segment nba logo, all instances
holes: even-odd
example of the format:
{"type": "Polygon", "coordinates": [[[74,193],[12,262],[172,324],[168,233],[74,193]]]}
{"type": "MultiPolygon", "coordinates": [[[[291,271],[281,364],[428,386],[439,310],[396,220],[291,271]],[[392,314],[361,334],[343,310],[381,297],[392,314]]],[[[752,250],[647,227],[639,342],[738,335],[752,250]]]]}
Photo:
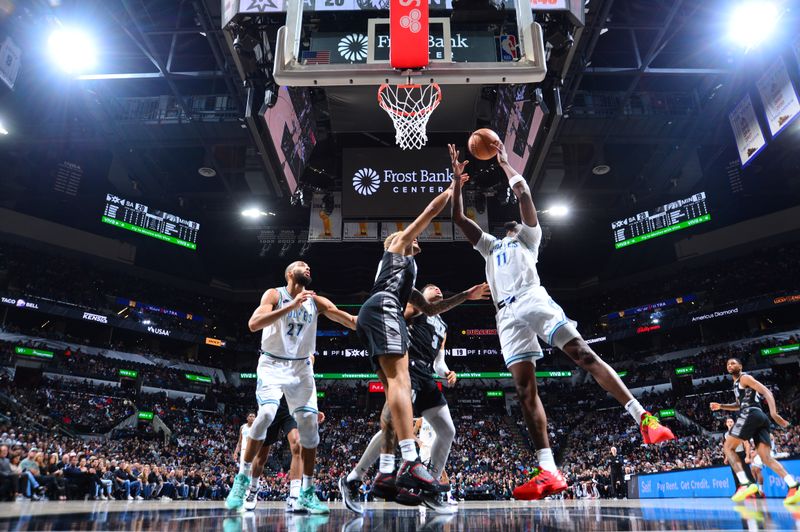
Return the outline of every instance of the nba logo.
{"type": "Polygon", "coordinates": [[[517,41],[514,35],[503,34],[499,36],[500,60],[503,62],[508,62],[518,60],[518,55],[517,41]]]}

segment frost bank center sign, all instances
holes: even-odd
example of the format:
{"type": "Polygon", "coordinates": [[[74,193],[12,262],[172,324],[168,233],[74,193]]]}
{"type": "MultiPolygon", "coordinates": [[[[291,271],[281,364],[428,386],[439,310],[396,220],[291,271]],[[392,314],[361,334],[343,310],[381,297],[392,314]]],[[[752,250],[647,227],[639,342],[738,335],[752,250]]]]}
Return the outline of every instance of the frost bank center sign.
{"type": "Polygon", "coordinates": [[[453,176],[447,151],[442,149],[425,149],[408,152],[391,148],[385,149],[377,149],[343,150],[343,213],[345,217],[415,217],[437,195],[444,191],[450,186],[453,176]]]}

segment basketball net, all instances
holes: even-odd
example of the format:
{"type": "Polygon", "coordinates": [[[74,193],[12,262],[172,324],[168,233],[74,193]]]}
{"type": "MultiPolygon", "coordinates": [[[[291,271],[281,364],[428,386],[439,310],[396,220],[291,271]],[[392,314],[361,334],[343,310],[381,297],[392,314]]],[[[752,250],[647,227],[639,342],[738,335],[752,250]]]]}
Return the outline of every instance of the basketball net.
{"type": "Polygon", "coordinates": [[[427,137],[426,126],[431,115],[441,101],[441,90],[438,84],[433,83],[428,85],[409,84],[392,86],[388,84],[382,84],[378,91],[378,100],[380,107],[384,109],[392,120],[396,131],[396,144],[403,149],[419,149],[427,144],[427,137]]]}

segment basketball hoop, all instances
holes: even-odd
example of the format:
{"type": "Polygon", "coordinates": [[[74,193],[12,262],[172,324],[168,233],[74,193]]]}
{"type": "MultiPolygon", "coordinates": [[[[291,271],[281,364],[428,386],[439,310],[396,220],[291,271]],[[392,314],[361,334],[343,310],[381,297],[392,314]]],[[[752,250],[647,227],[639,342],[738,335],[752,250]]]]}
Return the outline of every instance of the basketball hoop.
{"type": "Polygon", "coordinates": [[[417,84],[406,84],[396,85],[382,84],[378,91],[378,100],[380,107],[384,109],[392,120],[396,130],[396,144],[403,149],[421,149],[427,142],[426,126],[431,114],[437,107],[441,101],[441,90],[438,84],[433,83],[425,86],[417,84]]]}

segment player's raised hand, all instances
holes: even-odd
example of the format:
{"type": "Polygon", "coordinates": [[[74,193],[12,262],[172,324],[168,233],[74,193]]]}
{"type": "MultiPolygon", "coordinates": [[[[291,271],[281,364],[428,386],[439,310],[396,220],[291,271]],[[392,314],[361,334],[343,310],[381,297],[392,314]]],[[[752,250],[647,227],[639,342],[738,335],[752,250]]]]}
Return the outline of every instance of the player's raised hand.
{"type": "MultiPolygon", "coordinates": [[[[459,161],[460,153],[456,148],[454,144],[448,144],[448,148],[450,153],[451,163],[455,177],[461,177],[463,173],[465,168],[469,162],[468,160],[461,162],[459,161]]],[[[464,182],[462,179],[462,184],[464,182]]]]}
{"type": "Polygon", "coordinates": [[[472,286],[467,292],[467,300],[485,300],[490,298],[491,294],[490,289],[488,284],[484,282],[478,285],[472,286]]]}
{"type": "Polygon", "coordinates": [[[497,152],[497,158],[498,162],[502,165],[508,165],[508,158],[506,150],[504,144],[500,141],[493,141],[492,146],[497,152]]]}
{"type": "Polygon", "coordinates": [[[445,375],[448,387],[453,387],[455,384],[457,380],[457,374],[453,371],[448,371],[445,375]]]}
{"type": "Polygon", "coordinates": [[[292,309],[296,309],[300,307],[303,303],[309,299],[314,298],[315,292],[308,290],[304,289],[296,295],[290,306],[292,309]]]}
{"type": "Polygon", "coordinates": [[[718,411],[722,408],[721,407],[720,403],[716,402],[711,402],[710,405],[710,409],[713,411],[718,411]]]}

